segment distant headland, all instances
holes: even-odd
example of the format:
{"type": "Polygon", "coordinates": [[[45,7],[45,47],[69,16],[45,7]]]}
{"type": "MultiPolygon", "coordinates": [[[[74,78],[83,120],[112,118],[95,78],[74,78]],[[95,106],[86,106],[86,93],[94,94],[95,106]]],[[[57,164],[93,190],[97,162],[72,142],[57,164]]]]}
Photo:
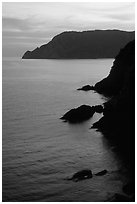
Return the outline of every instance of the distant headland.
{"type": "Polygon", "coordinates": [[[82,31],[84,32],[69,31],[61,33],[60,34],[55,36],[51,41],[46,44],[42,45],[41,47],[37,48],[32,51],[26,51],[22,58],[23,59],[88,59],[109,58],[115,58],[117,54],[120,50],[122,48],[130,41],[135,39],[135,33],[134,31],[130,32],[117,30],[95,30],[91,31],[82,31]]]}

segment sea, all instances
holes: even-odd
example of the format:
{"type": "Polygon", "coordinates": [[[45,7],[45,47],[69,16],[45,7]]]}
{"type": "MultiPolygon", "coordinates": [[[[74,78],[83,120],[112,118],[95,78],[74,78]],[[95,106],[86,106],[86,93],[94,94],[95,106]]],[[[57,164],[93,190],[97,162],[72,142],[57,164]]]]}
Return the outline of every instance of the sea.
{"type": "Polygon", "coordinates": [[[30,202],[86,202],[107,201],[116,193],[120,193],[123,184],[123,180],[121,171],[122,161],[115,152],[113,147],[101,132],[91,129],[92,124],[101,118],[102,114],[94,114],[91,119],[79,124],[73,124],[65,123],[60,119],[66,112],[83,104],[92,106],[102,104],[109,99],[93,91],[84,92],[76,90],[86,84],[93,85],[108,75],[112,66],[114,59],[91,59],[69,60],[51,60],[47,59],[43,60],[27,60],[19,58],[3,58],[2,67],[2,200],[10,202],[30,202]],[[77,172],[85,169],[91,169],[93,173],[93,178],[76,182],[67,179],[77,172]],[[106,175],[98,177],[94,174],[105,169],[109,172],[106,175]]]}

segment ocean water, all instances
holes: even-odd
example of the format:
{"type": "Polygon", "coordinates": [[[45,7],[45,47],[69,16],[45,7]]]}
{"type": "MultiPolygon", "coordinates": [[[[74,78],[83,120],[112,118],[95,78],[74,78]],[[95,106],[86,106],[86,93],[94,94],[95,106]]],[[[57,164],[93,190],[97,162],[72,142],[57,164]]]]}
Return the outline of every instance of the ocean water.
{"type": "Polygon", "coordinates": [[[23,60],[15,58],[3,58],[3,77],[2,81],[3,85],[2,100],[2,121],[3,119],[2,129],[3,133],[2,138],[3,145],[2,162],[2,179],[3,201],[78,201],[105,201],[115,193],[120,192],[121,187],[123,182],[120,175],[119,170],[121,166],[121,161],[113,151],[113,148],[102,134],[90,128],[93,123],[99,119],[102,115],[96,113],[89,121],[74,125],[62,122],[59,118],[66,112],[72,108],[77,107],[83,104],[91,105],[101,104],[108,99],[92,91],[87,92],[77,91],[76,89],[84,85],[89,84],[93,85],[108,74],[113,63],[113,59],[88,60],[23,60]],[[75,182],[65,180],[76,172],[86,168],[91,169],[95,173],[104,169],[109,170],[107,175],[100,177],[93,176],[92,179],[75,182]]]}

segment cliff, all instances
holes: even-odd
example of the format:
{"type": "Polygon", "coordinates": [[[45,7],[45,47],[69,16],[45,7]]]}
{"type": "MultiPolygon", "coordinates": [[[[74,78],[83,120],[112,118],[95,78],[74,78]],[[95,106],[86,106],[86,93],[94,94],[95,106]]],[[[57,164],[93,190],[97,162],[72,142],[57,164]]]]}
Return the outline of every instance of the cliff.
{"type": "Polygon", "coordinates": [[[97,92],[102,93],[108,95],[114,95],[119,93],[124,86],[128,87],[127,86],[128,81],[129,83],[129,76],[133,75],[135,63],[135,41],[131,41],[133,42],[129,42],[123,49],[121,49],[119,53],[116,57],[110,72],[108,76],[104,79],[97,83],[96,83],[94,87],[97,92]]]}
{"type": "Polygon", "coordinates": [[[48,43],[43,45],[39,48],[36,48],[36,49],[32,51],[28,51],[24,54],[22,58],[25,59],[85,59],[106,58],[114,58],[121,48],[125,46],[127,43],[135,38],[135,32],[130,32],[115,30],[96,30],[94,31],[90,31],[76,32],[72,31],[68,32],[64,32],[56,36],[48,43]]]}
{"type": "Polygon", "coordinates": [[[117,145],[126,158],[126,161],[130,161],[131,166],[134,166],[135,160],[134,162],[135,148],[135,40],[127,44],[119,53],[116,57],[109,75],[104,79],[96,84],[93,88],[98,92],[107,95],[111,95],[111,99],[107,102],[104,105],[103,117],[97,122],[93,124],[93,128],[96,128],[101,131],[104,135],[117,144],[117,145]]]}

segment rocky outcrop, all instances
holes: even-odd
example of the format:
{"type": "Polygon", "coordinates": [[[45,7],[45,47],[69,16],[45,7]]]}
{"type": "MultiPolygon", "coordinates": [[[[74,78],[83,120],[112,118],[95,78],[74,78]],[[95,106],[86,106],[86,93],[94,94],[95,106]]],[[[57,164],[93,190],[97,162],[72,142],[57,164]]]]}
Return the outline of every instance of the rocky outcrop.
{"type": "Polygon", "coordinates": [[[63,117],[61,117],[61,119],[67,121],[71,123],[79,123],[84,121],[87,120],[92,117],[95,112],[95,111],[94,107],[93,107],[86,105],[81,105],[80,107],[72,109],[66,113],[65,113],[63,117]]]}
{"type": "Polygon", "coordinates": [[[96,105],[95,107],[94,105],[95,112],[98,113],[102,113],[104,109],[105,108],[101,105],[96,105]]]}
{"type": "Polygon", "coordinates": [[[95,174],[97,176],[102,176],[106,174],[107,174],[108,171],[106,170],[107,169],[103,170],[95,174]]]}
{"type": "Polygon", "coordinates": [[[80,107],[72,109],[66,113],[65,112],[64,117],[63,115],[60,119],[64,120],[65,122],[74,123],[78,123],[82,122],[91,118],[95,112],[98,113],[102,113],[103,111],[103,106],[101,105],[92,106],[92,107],[88,105],[81,105],[80,107]]]}
{"type": "Polygon", "coordinates": [[[97,176],[102,176],[106,174],[107,174],[108,171],[106,169],[94,174],[92,172],[90,169],[85,169],[80,171],[79,171],[75,173],[72,177],[65,179],[67,180],[71,180],[75,182],[82,180],[89,179],[93,177],[94,175],[97,176]]]}
{"type": "Polygon", "coordinates": [[[94,90],[94,87],[89,85],[86,85],[82,87],[77,89],[78,90],[87,91],[94,90]]]}
{"type": "Polygon", "coordinates": [[[86,59],[107,58],[114,58],[121,48],[125,46],[127,43],[135,38],[135,34],[134,32],[130,32],[115,30],[96,30],[94,31],[75,32],[73,31],[68,32],[64,32],[56,36],[48,43],[32,51],[28,51],[24,54],[22,58],[25,59],[86,59]]]}
{"type": "Polygon", "coordinates": [[[67,180],[73,180],[75,182],[82,180],[89,179],[93,177],[92,172],[92,171],[88,169],[84,169],[84,170],[79,171],[76,173],[70,178],[67,180]]]}

